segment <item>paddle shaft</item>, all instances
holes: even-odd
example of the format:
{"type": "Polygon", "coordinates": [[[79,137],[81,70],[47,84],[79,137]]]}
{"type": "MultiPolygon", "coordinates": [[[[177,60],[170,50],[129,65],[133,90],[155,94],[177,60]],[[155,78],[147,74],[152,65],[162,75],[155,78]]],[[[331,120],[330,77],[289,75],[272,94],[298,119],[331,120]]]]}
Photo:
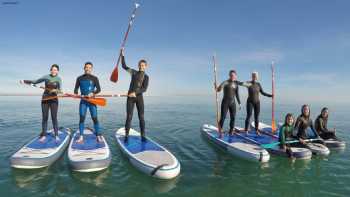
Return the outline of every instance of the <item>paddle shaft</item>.
{"type": "Polygon", "coordinates": [[[139,8],[139,4],[135,4],[135,7],[130,17],[128,27],[123,40],[120,48],[120,52],[119,53],[117,62],[113,71],[111,75],[110,80],[113,82],[117,82],[118,78],[118,66],[120,62],[121,58],[121,53],[123,49],[124,48],[132,25],[136,15],[135,16],[138,6],[139,8]]]}
{"type": "Polygon", "coordinates": [[[276,129],[275,118],[275,78],[274,67],[274,63],[273,61],[271,65],[272,77],[272,133],[275,133],[276,129]]]}
{"type": "Polygon", "coordinates": [[[217,69],[216,60],[216,56],[214,53],[213,57],[214,73],[214,77],[215,91],[215,95],[216,111],[216,122],[219,133],[221,134],[221,128],[219,124],[219,109],[218,111],[219,105],[218,99],[217,86],[217,69]]]}

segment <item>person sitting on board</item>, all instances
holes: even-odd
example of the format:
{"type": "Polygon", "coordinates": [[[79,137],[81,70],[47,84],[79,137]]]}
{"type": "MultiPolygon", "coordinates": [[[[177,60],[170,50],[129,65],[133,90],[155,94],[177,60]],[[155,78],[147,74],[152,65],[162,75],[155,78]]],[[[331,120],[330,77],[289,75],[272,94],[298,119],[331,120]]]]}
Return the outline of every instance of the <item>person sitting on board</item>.
{"type": "Polygon", "coordinates": [[[294,118],[292,114],[290,113],[288,113],[285,117],[285,121],[283,125],[280,128],[279,135],[280,149],[284,150],[290,158],[291,156],[292,158],[291,145],[285,142],[290,141],[296,139],[293,137],[294,123],[294,118]]]}
{"type": "Polygon", "coordinates": [[[40,134],[40,138],[39,140],[40,142],[44,142],[46,138],[47,132],[47,126],[49,114],[49,111],[51,111],[51,115],[52,123],[54,130],[55,137],[56,141],[59,141],[58,130],[58,122],[57,117],[58,107],[58,103],[57,94],[62,93],[61,89],[62,85],[62,81],[60,77],[58,75],[59,71],[59,67],[57,64],[53,64],[50,69],[50,74],[42,77],[36,80],[26,80],[20,81],[21,83],[30,84],[38,84],[44,82],[45,84],[45,89],[42,96],[41,106],[42,110],[42,130],[40,134]],[[51,99],[47,99],[54,96],[56,98],[51,99]]]}
{"type": "MultiPolygon", "coordinates": [[[[100,93],[101,90],[98,78],[95,76],[91,74],[93,69],[93,64],[90,62],[86,62],[84,65],[84,74],[78,77],[75,84],[74,92],[75,96],[79,96],[78,93],[79,88],[80,90],[81,96],[88,98],[96,97],[94,96],[99,93],[100,93]]],[[[97,116],[97,106],[85,100],[81,99],[79,107],[80,120],[79,123],[79,130],[80,134],[78,140],[77,138],[77,143],[83,143],[84,137],[83,139],[84,129],[84,124],[87,111],[88,108],[94,124],[94,131],[97,138],[96,138],[98,142],[102,142],[103,141],[101,132],[100,131],[99,124],[97,116]]]]}
{"type": "Polygon", "coordinates": [[[125,125],[125,137],[124,142],[128,142],[128,137],[132,119],[133,115],[133,112],[135,104],[138,112],[139,122],[140,127],[141,131],[141,140],[146,142],[145,131],[144,108],[144,104],[143,93],[145,93],[148,87],[149,76],[144,72],[148,65],[146,60],[142,59],[138,62],[138,66],[139,70],[138,71],[130,68],[126,65],[124,54],[124,47],[121,51],[122,68],[126,70],[131,76],[131,80],[128,92],[127,104],[126,105],[127,111],[127,115],[125,125]]]}
{"type": "Polygon", "coordinates": [[[321,111],[321,113],[317,118],[315,122],[315,129],[320,137],[323,139],[336,139],[335,132],[336,132],[335,129],[328,129],[328,117],[329,113],[328,108],[324,107],[321,111]]]}
{"type": "Polygon", "coordinates": [[[311,118],[310,117],[310,107],[307,105],[303,105],[301,109],[301,115],[297,118],[294,129],[298,130],[297,131],[297,139],[299,140],[301,144],[305,144],[304,140],[311,138],[309,137],[307,133],[308,128],[310,128],[314,134],[314,138],[318,138],[319,137],[315,130],[313,126],[313,122],[311,118]]]}
{"type": "Polygon", "coordinates": [[[215,87],[216,91],[219,93],[222,89],[224,94],[223,97],[221,105],[221,113],[219,123],[219,132],[221,133],[228,110],[230,113],[230,127],[229,134],[232,135],[235,130],[235,123],[236,109],[236,105],[235,98],[236,98],[239,105],[239,111],[241,108],[241,104],[239,94],[239,86],[242,82],[237,81],[237,74],[235,70],[230,70],[229,75],[229,79],[223,82],[217,87],[215,87]]]}
{"type": "Polygon", "coordinates": [[[259,129],[258,128],[259,124],[260,104],[260,93],[265,96],[269,97],[273,97],[274,96],[263,91],[262,87],[258,81],[258,74],[257,72],[253,72],[251,76],[253,80],[242,83],[242,86],[247,87],[248,91],[248,96],[246,106],[247,113],[245,121],[245,132],[248,133],[248,129],[250,124],[250,117],[251,119],[252,112],[254,109],[254,113],[255,129],[257,134],[260,135],[259,129]]]}

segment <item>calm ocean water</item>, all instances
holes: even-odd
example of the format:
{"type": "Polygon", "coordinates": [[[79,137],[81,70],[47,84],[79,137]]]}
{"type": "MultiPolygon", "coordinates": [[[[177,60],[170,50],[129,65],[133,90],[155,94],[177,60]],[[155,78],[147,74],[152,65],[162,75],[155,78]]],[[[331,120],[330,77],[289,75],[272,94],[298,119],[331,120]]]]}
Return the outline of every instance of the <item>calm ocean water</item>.
{"type": "MultiPolygon", "coordinates": [[[[350,154],[348,148],[344,151],[338,152],[333,152],[326,158],[314,158],[309,161],[292,161],[288,159],[273,156],[268,164],[259,164],[242,160],[232,156],[206,141],[201,135],[199,129],[203,123],[214,123],[215,117],[213,98],[199,97],[145,97],[147,134],[155,140],[170,150],[181,162],[182,167],[180,176],[173,180],[165,181],[152,178],[140,172],[129,163],[117,147],[113,136],[116,129],[123,126],[125,119],[125,99],[119,98],[108,100],[108,107],[98,109],[99,117],[102,128],[113,153],[111,166],[106,170],[96,173],[77,173],[70,170],[66,154],[52,166],[39,170],[22,170],[12,169],[9,165],[9,157],[25,143],[40,132],[41,122],[41,113],[39,97],[0,97],[0,190],[1,196],[167,196],[293,196],[350,196],[350,154]]],[[[329,126],[337,128],[339,137],[343,138],[350,146],[350,138],[348,134],[350,112],[348,106],[331,106],[331,114],[329,126]]],[[[59,118],[59,125],[75,129],[78,127],[78,101],[65,99],[60,101],[59,118]]],[[[278,120],[282,120],[285,113],[292,112],[297,116],[301,104],[294,105],[277,105],[277,113],[278,120]]],[[[262,109],[261,120],[267,123],[271,122],[270,104],[266,104],[262,109]]],[[[237,126],[242,126],[245,113],[245,107],[238,114],[237,126]]],[[[322,106],[312,105],[311,108],[314,119],[322,106]]],[[[137,115],[133,121],[133,127],[139,130],[137,115]]],[[[91,126],[91,121],[88,116],[87,123],[91,126]]]]}

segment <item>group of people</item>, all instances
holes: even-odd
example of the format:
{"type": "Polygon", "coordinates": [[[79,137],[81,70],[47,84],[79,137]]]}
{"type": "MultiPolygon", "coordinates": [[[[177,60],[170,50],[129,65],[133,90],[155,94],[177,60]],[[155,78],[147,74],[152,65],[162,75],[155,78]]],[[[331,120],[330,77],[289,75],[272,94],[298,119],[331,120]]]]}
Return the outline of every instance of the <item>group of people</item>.
{"type": "MultiPolygon", "coordinates": [[[[124,49],[122,49],[120,54],[122,59],[122,68],[126,70],[131,76],[131,80],[127,96],[127,102],[126,106],[127,110],[127,115],[125,125],[125,142],[127,142],[135,104],[137,109],[140,123],[141,135],[141,140],[146,141],[145,132],[144,107],[143,94],[147,91],[149,78],[145,71],[148,65],[146,60],[140,60],[138,64],[138,70],[133,69],[128,67],[125,62],[124,49]]],[[[26,84],[34,84],[45,83],[44,90],[41,101],[42,115],[42,128],[39,140],[41,142],[45,142],[47,131],[47,127],[49,112],[50,110],[54,133],[56,141],[59,141],[57,113],[58,111],[58,95],[63,93],[62,90],[62,81],[58,74],[60,69],[57,64],[53,64],[50,69],[50,74],[42,77],[36,80],[24,80],[19,82],[26,84]]],[[[93,98],[98,95],[101,91],[100,83],[98,78],[92,74],[93,68],[93,64],[87,61],[84,65],[84,74],[78,77],[76,80],[74,91],[75,96],[79,96],[78,94],[80,89],[80,96],[83,98],[93,98]]],[[[85,99],[81,99],[79,106],[79,114],[80,118],[79,123],[79,130],[80,134],[76,142],[79,143],[84,143],[84,130],[85,128],[84,123],[88,108],[93,121],[96,138],[98,142],[102,141],[100,128],[97,113],[97,106],[94,104],[89,102],[85,99]]]]}
{"type": "MultiPolygon", "coordinates": [[[[260,103],[260,94],[269,97],[273,97],[274,95],[266,93],[258,81],[258,73],[253,71],[251,81],[243,82],[237,80],[237,74],[235,70],[231,70],[229,73],[229,79],[223,82],[218,86],[214,84],[215,89],[218,93],[223,90],[223,98],[221,104],[221,115],[218,124],[218,128],[220,135],[222,132],[225,119],[229,110],[230,113],[230,126],[229,135],[232,135],[236,132],[241,132],[235,128],[236,103],[236,99],[241,110],[241,103],[239,93],[239,85],[248,88],[248,97],[246,103],[246,108],[247,112],[245,122],[245,126],[244,131],[248,133],[250,123],[250,119],[254,110],[254,128],[257,134],[260,135],[259,125],[260,103]]],[[[306,141],[309,137],[306,131],[310,128],[314,134],[314,138],[331,139],[329,138],[336,139],[335,130],[328,129],[327,122],[328,124],[328,108],[323,108],[320,115],[316,118],[315,125],[310,117],[310,109],[308,105],[303,105],[302,107],[301,114],[294,123],[294,116],[289,113],[286,115],[284,124],[280,128],[279,137],[280,147],[286,151],[290,150],[289,148],[291,145],[287,141],[298,139],[301,145],[305,145],[306,141]],[[296,135],[292,134],[294,130],[298,131],[296,135]]]]}
{"type": "Polygon", "coordinates": [[[235,70],[231,70],[229,73],[229,79],[224,81],[218,86],[214,84],[216,92],[223,90],[223,97],[221,105],[221,113],[219,123],[219,133],[222,133],[224,123],[228,110],[230,113],[230,127],[229,134],[231,135],[235,132],[240,132],[235,129],[236,104],[236,99],[239,105],[239,109],[241,109],[241,103],[239,93],[239,86],[247,87],[248,91],[248,97],[246,103],[246,107],[247,113],[245,121],[245,126],[244,131],[248,132],[250,121],[253,112],[254,110],[254,120],[255,130],[258,135],[260,135],[259,127],[260,103],[260,94],[269,97],[273,97],[273,95],[265,92],[264,91],[261,85],[258,81],[258,72],[253,72],[251,76],[251,81],[241,82],[237,80],[237,74],[235,70]]]}
{"type": "Polygon", "coordinates": [[[337,139],[335,133],[335,129],[328,129],[328,121],[329,111],[327,107],[323,107],[314,124],[310,116],[310,107],[307,105],[303,105],[301,109],[301,113],[295,122],[293,116],[290,112],[286,115],[284,124],[280,128],[279,134],[280,148],[286,151],[286,152],[290,152],[290,146],[305,146],[306,142],[310,137],[318,139],[337,139]],[[292,141],[296,139],[300,142],[296,144],[289,144],[288,141],[292,141]],[[308,131],[311,131],[313,134],[313,136],[308,135],[308,131]],[[294,134],[293,130],[297,130],[296,135],[294,134]]]}

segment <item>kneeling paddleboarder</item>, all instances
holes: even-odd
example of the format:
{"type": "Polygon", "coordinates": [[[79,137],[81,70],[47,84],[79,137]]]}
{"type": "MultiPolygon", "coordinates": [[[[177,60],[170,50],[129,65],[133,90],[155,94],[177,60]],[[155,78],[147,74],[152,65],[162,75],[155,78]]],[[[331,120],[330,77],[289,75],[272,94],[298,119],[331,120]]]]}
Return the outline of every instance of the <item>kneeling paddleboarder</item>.
{"type": "Polygon", "coordinates": [[[315,122],[315,129],[320,137],[324,139],[336,139],[335,133],[335,129],[328,129],[328,118],[329,114],[328,107],[327,109],[326,107],[322,109],[321,113],[317,118],[315,122]]]}
{"type": "Polygon", "coordinates": [[[148,67],[146,60],[140,60],[138,64],[139,69],[138,71],[130,68],[126,65],[125,61],[124,52],[124,48],[121,51],[122,62],[122,66],[131,76],[131,80],[128,92],[127,104],[126,105],[127,111],[127,115],[125,125],[125,142],[127,142],[132,119],[133,115],[134,106],[136,106],[138,113],[140,127],[141,133],[141,140],[146,141],[145,135],[145,131],[144,108],[144,104],[143,93],[145,93],[148,87],[148,83],[149,79],[148,75],[145,73],[145,69],[148,67]]]}
{"type": "Polygon", "coordinates": [[[285,118],[285,122],[284,122],[283,126],[280,127],[279,136],[280,148],[284,150],[290,158],[291,157],[292,157],[291,145],[286,143],[287,141],[291,141],[295,139],[293,136],[294,124],[294,118],[292,114],[290,113],[288,113],[285,118]]]}

